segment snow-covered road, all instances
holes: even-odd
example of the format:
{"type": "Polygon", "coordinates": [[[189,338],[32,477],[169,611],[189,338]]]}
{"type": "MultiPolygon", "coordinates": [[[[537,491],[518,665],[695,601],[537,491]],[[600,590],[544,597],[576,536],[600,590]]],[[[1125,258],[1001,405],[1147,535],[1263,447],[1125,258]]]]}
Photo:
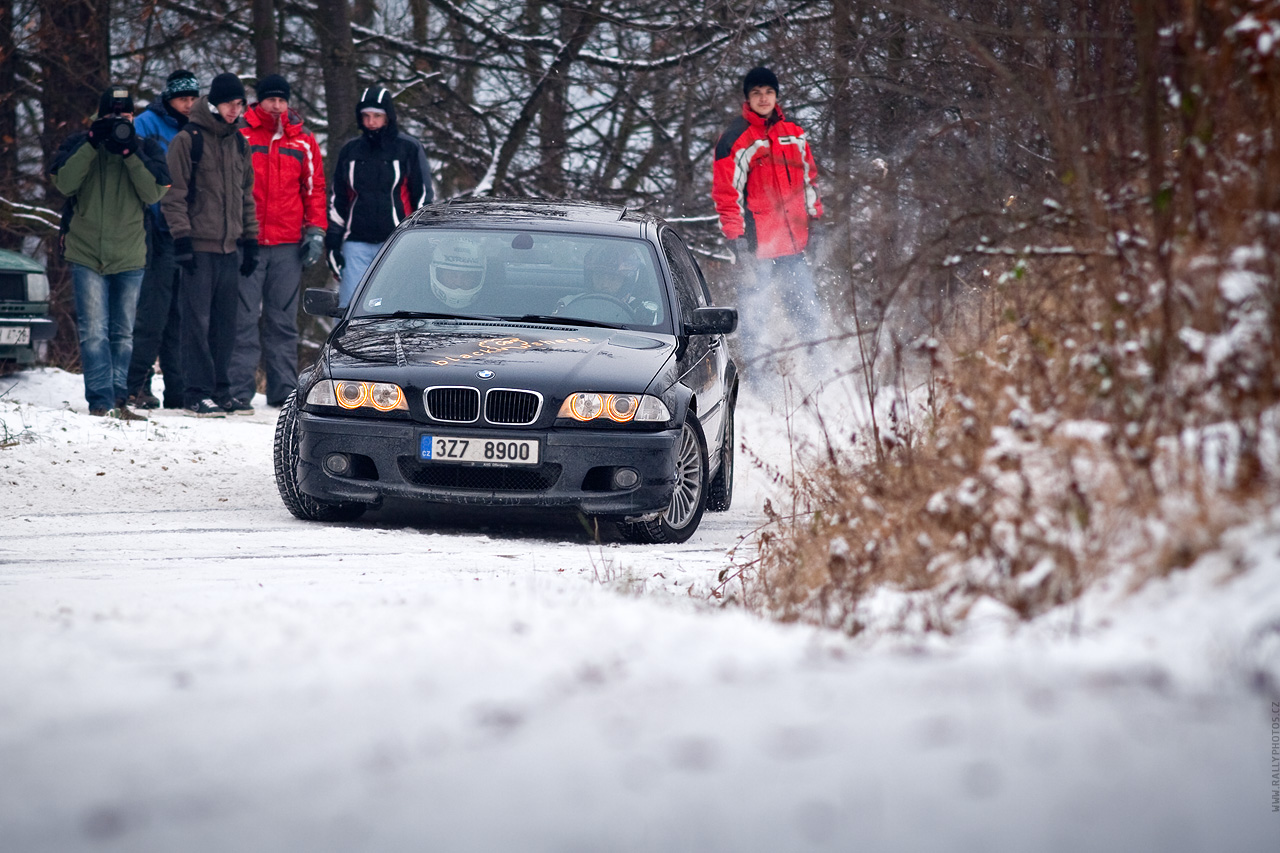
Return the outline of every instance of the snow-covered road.
{"type": "MultiPolygon", "coordinates": [[[[765,479],[744,465],[733,511],[708,517],[692,542],[676,548],[595,543],[575,522],[428,514],[393,505],[353,525],[303,524],[283,510],[269,472],[274,412],[216,422],[160,413],[149,425],[129,426],[85,416],[78,377],[45,370],[0,379],[0,435],[15,442],[0,450],[0,851],[737,850],[1276,850],[1280,815],[1272,812],[1272,674],[1280,674],[1280,525],[1273,519],[1237,536],[1232,551],[1119,601],[1104,594],[1030,625],[1013,626],[995,612],[958,638],[847,638],[807,627],[779,625],[705,600],[733,550],[759,521],[765,479]]],[[[776,416],[749,400],[738,418],[746,441],[766,453],[782,453],[776,416]]]]}

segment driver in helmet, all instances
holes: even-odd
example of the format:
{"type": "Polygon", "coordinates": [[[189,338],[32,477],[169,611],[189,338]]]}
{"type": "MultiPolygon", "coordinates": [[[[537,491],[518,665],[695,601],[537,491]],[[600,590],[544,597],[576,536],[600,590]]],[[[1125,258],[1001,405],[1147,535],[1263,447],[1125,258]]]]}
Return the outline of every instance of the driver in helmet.
{"type": "Polygon", "coordinates": [[[451,309],[461,309],[471,306],[485,284],[485,263],[478,242],[459,238],[443,242],[435,248],[429,267],[429,278],[431,290],[439,300],[451,309]]]}
{"type": "Polygon", "coordinates": [[[657,307],[655,303],[641,300],[635,294],[644,264],[634,247],[614,243],[608,243],[594,246],[586,252],[584,260],[584,280],[587,288],[585,292],[564,298],[557,309],[556,314],[563,313],[575,302],[585,299],[584,305],[594,299],[604,299],[625,306],[633,321],[650,325],[657,322],[657,307]]]}

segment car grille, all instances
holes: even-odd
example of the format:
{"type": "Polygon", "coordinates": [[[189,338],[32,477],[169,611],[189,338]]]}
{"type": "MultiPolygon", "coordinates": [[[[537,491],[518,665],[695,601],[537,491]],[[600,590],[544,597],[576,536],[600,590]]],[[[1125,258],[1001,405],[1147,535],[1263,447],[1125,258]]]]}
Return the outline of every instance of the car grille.
{"type": "Polygon", "coordinates": [[[467,465],[439,464],[422,464],[411,457],[399,457],[399,470],[406,481],[416,486],[494,492],[535,492],[547,490],[555,484],[561,474],[561,466],[553,464],[530,468],[504,467],[486,467],[467,465]]]}
{"type": "Polygon", "coordinates": [[[0,300],[23,302],[27,301],[26,284],[26,274],[0,273],[0,300]]]}
{"type": "Polygon", "coordinates": [[[466,387],[436,387],[425,390],[424,401],[428,415],[436,421],[458,423],[472,423],[478,420],[480,395],[478,389],[466,387]]]}
{"type": "Polygon", "coordinates": [[[534,423],[537,419],[542,405],[542,396],[534,392],[496,388],[488,391],[485,400],[485,419],[492,424],[516,425],[526,425],[534,423]]]}

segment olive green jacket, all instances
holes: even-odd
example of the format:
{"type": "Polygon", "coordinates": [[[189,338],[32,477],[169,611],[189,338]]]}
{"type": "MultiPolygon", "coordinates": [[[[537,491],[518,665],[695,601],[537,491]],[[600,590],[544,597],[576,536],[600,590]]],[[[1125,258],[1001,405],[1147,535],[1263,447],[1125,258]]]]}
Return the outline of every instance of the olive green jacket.
{"type": "Polygon", "coordinates": [[[73,199],[73,211],[63,244],[64,258],[105,275],[145,268],[147,257],[144,217],[146,208],[165,195],[170,181],[163,149],[154,140],[138,139],[138,151],[125,156],[107,151],[105,147],[94,148],[88,141],[88,132],[80,132],[69,137],[60,148],[50,171],[55,189],[73,199]]]}

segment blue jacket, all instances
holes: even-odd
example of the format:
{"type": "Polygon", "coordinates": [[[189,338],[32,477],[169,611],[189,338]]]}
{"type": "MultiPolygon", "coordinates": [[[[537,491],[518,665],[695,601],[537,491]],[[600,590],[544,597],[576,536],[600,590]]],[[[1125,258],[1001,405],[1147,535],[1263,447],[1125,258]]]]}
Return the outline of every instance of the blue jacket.
{"type": "MultiPolygon", "coordinates": [[[[155,140],[167,156],[168,145],[181,128],[177,120],[166,109],[161,99],[157,98],[140,114],[135,116],[134,123],[135,131],[139,137],[155,140]]],[[[154,223],[159,230],[168,232],[169,228],[163,216],[160,203],[150,205],[148,224],[154,223]]]]}

